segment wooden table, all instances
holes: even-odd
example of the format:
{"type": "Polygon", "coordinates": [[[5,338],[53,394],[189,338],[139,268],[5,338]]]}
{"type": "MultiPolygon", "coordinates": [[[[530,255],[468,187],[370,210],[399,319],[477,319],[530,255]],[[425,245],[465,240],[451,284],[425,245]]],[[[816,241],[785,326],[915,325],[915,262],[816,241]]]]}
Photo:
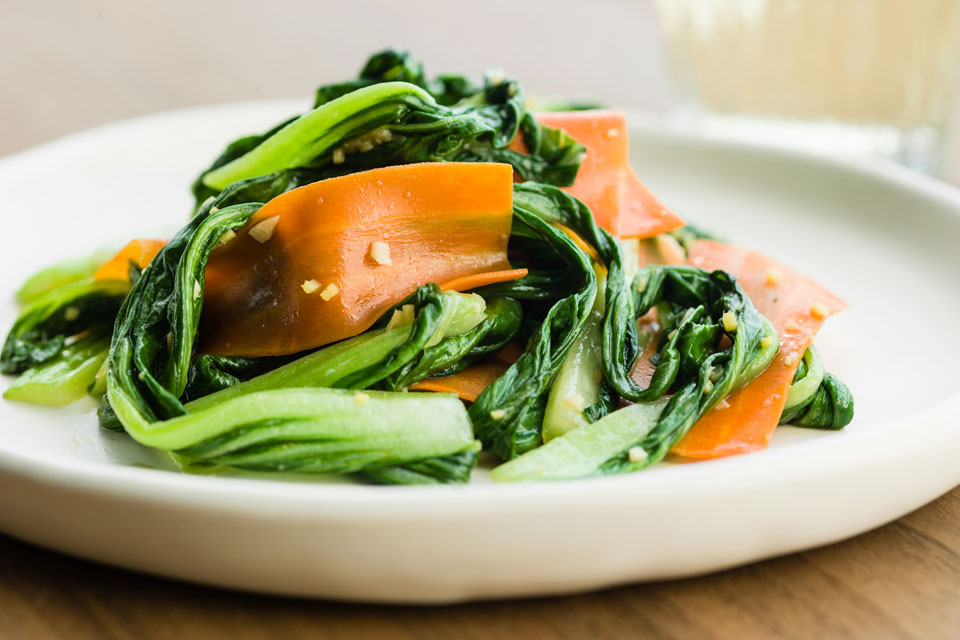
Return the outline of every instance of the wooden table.
{"type": "MultiPolygon", "coordinates": [[[[602,98],[610,103],[661,109],[669,103],[665,71],[650,1],[631,0],[569,1],[556,11],[543,11],[545,4],[487,0],[484,11],[465,14],[457,4],[432,0],[390,3],[355,0],[337,5],[337,20],[363,29],[324,28],[331,5],[300,0],[272,4],[266,13],[255,3],[221,3],[187,0],[140,4],[114,0],[35,0],[6,7],[0,32],[0,155],[85,127],[147,112],[211,102],[305,94],[320,79],[338,79],[352,74],[367,53],[399,38],[436,67],[477,73],[486,63],[506,66],[534,90],[602,98]],[[237,32],[258,46],[217,46],[237,32]],[[471,26],[452,35],[434,25],[465,22],[471,26]],[[491,49],[489,33],[500,33],[491,49]]],[[[349,605],[262,597],[191,586],[107,568],[55,554],[0,536],[0,638],[62,639],[241,638],[576,638],[641,637],[672,638],[960,638],[960,488],[898,521],[850,541],[701,578],[621,588],[575,597],[424,608],[349,605]]],[[[960,159],[960,134],[948,147],[948,157],[960,159]]],[[[955,160],[947,176],[960,184],[960,162],[955,160]]]]}
{"type": "Polygon", "coordinates": [[[485,640],[492,638],[580,639],[585,638],[675,638],[679,639],[820,638],[957,638],[960,622],[960,488],[896,522],[846,542],[705,577],[620,588],[579,596],[424,608],[357,605],[276,598],[227,592],[157,579],[75,560],[0,536],[0,637],[75,640],[221,639],[260,638],[310,639],[357,638],[383,639],[452,638],[485,640]]]}

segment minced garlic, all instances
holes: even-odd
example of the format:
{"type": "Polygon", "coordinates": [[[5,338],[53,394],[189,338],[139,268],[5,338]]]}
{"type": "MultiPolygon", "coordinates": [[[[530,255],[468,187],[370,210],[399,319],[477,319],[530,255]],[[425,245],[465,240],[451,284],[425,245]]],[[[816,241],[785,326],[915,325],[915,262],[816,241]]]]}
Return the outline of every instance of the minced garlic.
{"type": "Polygon", "coordinates": [[[411,304],[404,304],[401,308],[394,311],[386,327],[387,332],[388,331],[400,325],[408,325],[413,324],[415,313],[414,306],[411,304]]]}
{"type": "Polygon", "coordinates": [[[355,403],[359,405],[364,405],[368,403],[370,399],[370,396],[364,392],[358,391],[353,396],[355,403]]]}
{"type": "Polygon", "coordinates": [[[264,220],[253,226],[248,232],[251,237],[260,243],[264,243],[270,239],[279,220],[279,216],[275,216],[264,220]]]}
{"type": "Polygon", "coordinates": [[[773,343],[773,338],[769,336],[766,336],[759,341],[760,346],[764,348],[771,346],[773,343]]]}
{"type": "Polygon", "coordinates": [[[334,283],[329,283],[331,284],[327,285],[320,294],[320,296],[324,301],[328,301],[337,295],[340,291],[338,286],[334,283]]]}
{"type": "Polygon", "coordinates": [[[795,321],[789,321],[784,326],[785,330],[789,332],[799,332],[801,329],[800,325],[795,321]]]}
{"type": "Polygon", "coordinates": [[[647,459],[648,455],[644,448],[637,446],[631,447],[628,451],[628,457],[629,461],[635,463],[642,462],[647,459]]]}
{"type": "Polygon", "coordinates": [[[780,281],[782,276],[782,272],[777,269],[769,269],[766,271],[765,278],[766,284],[769,286],[776,286],[780,281]]]}
{"type": "Polygon", "coordinates": [[[738,328],[738,322],[735,313],[731,311],[725,311],[722,316],[722,323],[725,331],[730,332],[735,332],[738,328]]]}
{"type": "Polygon", "coordinates": [[[506,414],[504,410],[497,409],[490,411],[489,415],[492,419],[496,420],[500,420],[504,418],[506,414]]]}
{"type": "Polygon", "coordinates": [[[565,399],[562,403],[564,406],[578,412],[582,412],[585,407],[585,400],[578,392],[565,399]]]}
{"type": "Polygon", "coordinates": [[[830,311],[828,307],[823,304],[818,302],[811,305],[810,310],[810,314],[814,317],[819,319],[823,319],[828,316],[830,311]]]}
{"type": "Polygon", "coordinates": [[[231,241],[236,237],[235,231],[231,229],[223,233],[218,241],[218,246],[223,246],[227,244],[231,241]]]}
{"type": "Polygon", "coordinates": [[[370,249],[369,251],[371,259],[379,265],[391,265],[392,263],[389,245],[385,242],[379,241],[375,241],[370,244],[370,249]]]}
{"type": "Polygon", "coordinates": [[[301,284],[301,287],[306,294],[311,294],[318,290],[320,286],[320,283],[314,279],[306,280],[301,284]]]}
{"type": "Polygon", "coordinates": [[[203,294],[203,290],[198,280],[194,281],[193,295],[193,299],[196,300],[203,294]]]}

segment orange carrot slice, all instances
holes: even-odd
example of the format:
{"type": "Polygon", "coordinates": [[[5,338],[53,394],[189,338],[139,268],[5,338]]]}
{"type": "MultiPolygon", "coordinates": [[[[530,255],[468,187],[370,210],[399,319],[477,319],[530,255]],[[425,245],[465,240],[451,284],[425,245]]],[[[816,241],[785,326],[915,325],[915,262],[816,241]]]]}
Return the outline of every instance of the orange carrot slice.
{"type": "Polygon", "coordinates": [[[630,374],[633,381],[643,388],[645,388],[649,386],[656,368],[651,361],[652,356],[657,352],[660,334],[658,332],[653,335],[643,351],[637,360],[630,374]]]}
{"type": "Polygon", "coordinates": [[[518,339],[514,339],[505,346],[490,356],[503,364],[511,365],[521,357],[524,352],[524,344],[518,339]]]}
{"type": "Polygon", "coordinates": [[[490,358],[474,364],[455,374],[439,378],[422,380],[410,386],[409,389],[413,390],[455,393],[462,399],[471,402],[475,401],[481,392],[508,369],[509,365],[492,358],[490,358]]]}
{"type": "Polygon", "coordinates": [[[528,269],[525,268],[515,269],[489,272],[464,276],[449,281],[440,286],[441,291],[466,291],[487,285],[511,281],[522,278],[528,274],[528,269]]]}
{"type": "Polygon", "coordinates": [[[760,312],[768,318],[777,330],[781,344],[779,353],[763,373],[727,398],[725,407],[716,407],[705,415],[671,451],[676,454],[687,457],[705,459],[739,454],[765,448],[777,426],[785,404],[787,393],[804,352],[811,343],[825,318],[847,307],[842,300],[812,280],[756,252],[702,239],[694,246],[689,258],[690,264],[708,270],[722,269],[734,275],[760,312]]]}
{"type": "MultiPolygon", "coordinates": [[[[569,112],[548,112],[536,114],[536,119],[546,126],[562,129],[586,148],[586,155],[573,185],[563,189],[585,203],[591,210],[597,223],[615,236],[647,238],[683,226],[684,222],[660,203],[635,175],[629,163],[628,131],[624,113],[614,110],[586,110],[569,112]]],[[[515,151],[527,152],[519,135],[510,145],[515,151]]]]}
{"type": "MultiPolygon", "coordinates": [[[[685,222],[662,204],[647,188],[635,174],[629,163],[628,154],[624,174],[626,178],[625,194],[621,202],[620,223],[619,237],[627,237],[648,238],[684,226],[685,222]]],[[[626,129],[624,124],[624,136],[626,136],[626,129]]]]}
{"type": "Polygon", "coordinates": [[[471,402],[475,401],[482,391],[505,372],[523,353],[523,346],[519,340],[513,340],[504,347],[483,360],[468,367],[462,371],[449,376],[421,381],[410,385],[409,389],[413,390],[455,393],[462,399],[471,402]]]}
{"type": "Polygon", "coordinates": [[[467,276],[511,269],[506,253],[512,218],[512,170],[509,165],[488,163],[425,163],[376,169],[317,182],[291,191],[270,201],[225,245],[214,251],[206,269],[206,289],[200,327],[200,349],[207,352],[245,356],[262,356],[294,353],[347,338],[365,331],[382,313],[426,282],[448,282],[467,276]]]}
{"type": "Polygon", "coordinates": [[[130,264],[135,263],[141,270],[147,266],[167,242],[167,240],[153,239],[133,239],[112,258],[99,267],[94,274],[94,279],[106,279],[129,280],[130,276],[130,264]]]}
{"type": "Polygon", "coordinates": [[[560,230],[566,235],[585,253],[595,262],[601,263],[600,257],[595,248],[589,244],[577,233],[572,229],[560,223],[554,223],[554,226],[560,230]]]}

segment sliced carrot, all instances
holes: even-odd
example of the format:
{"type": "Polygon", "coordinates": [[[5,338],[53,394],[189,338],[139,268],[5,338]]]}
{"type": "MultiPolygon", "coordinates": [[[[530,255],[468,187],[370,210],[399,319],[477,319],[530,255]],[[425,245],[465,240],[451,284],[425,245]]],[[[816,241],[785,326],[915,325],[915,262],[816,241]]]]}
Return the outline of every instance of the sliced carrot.
{"type": "Polygon", "coordinates": [[[626,178],[625,193],[621,202],[620,220],[621,226],[618,236],[627,237],[648,238],[684,226],[685,222],[662,204],[649,190],[635,174],[627,159],[626,168],[624,174],[626,178]]]}
{"type": "Polygon", "coordinates": [[[146,268],[167,242],[167,240],[155,239],[133,239],[112,258],[99,267],[94,274],[94,279],[106,279],[129,280],[131,263],[135,264],[141,269],[146,268]]]}
{"type": "Polygon", "coordinates": [[[657,332],[651,338],[643,351],[637,360],[630,374],[633,381],[643,388],[645,388],[649,386],[656,368],[651,361],[652,356],[657,353],[660,334],[657,332]]]}
{"type": "MultiPolygon", "coordinates": [[[[567,112],[549,112],[536,114],[536,119],[546,126],[562,129],[586,148],[586,154],[573,186],[563,189],[585,203],[591,210],[597,223],[615,236],[647,238],[683,226],[684,222],[660,203],[635,175],[629,162],[628,132],[625,115],[617,110],[586,110],[567,112]]],[[[522,139],[519,135],[510,145],[515,151],[527,152],[522,139]]]]}
{"type": "Polygon", "coordinates": [[[518,340],[513,340],[504,347],[483,360],[472,365],[460,372],[449,376],[419,381],[408,388],[413,390],[457,393],[460,398],[467,401],[473,402],[486,387],[502,375],[523,353],[523,344],[518,340]]]}
{"type": "Polygon", "coordinates": [[[459,277],[440,285],[441,291],[466,291],[488,285],[516,280],[526,276],[529,270],[525,268],[487,272],[459,277]]]}
{"type": "Polygon", "coordinates": [[[206,269],[206,288],[200,326],[200,348],[206,352],[245,356],[262,356],[294,353],[360,334],[390,307],[427,282],[445,282],[472,275],[511,269],[506,254],[512,219],[512,170],[509,165],[486,163],[425,163],[381,168],[321,181],[285,193],[265,204],[227,244],[214,251],[206,269]]]}
{"type": "Polygon", "coordinates": [[[781,345],[779,353],[763,373],[727,398],[725,407],[716,407],[704,416],[672,450],[675,454],[692,458],[713,458],[745,453],[766,447],[779,422],[790,386],[803,354],[820,328],[824,318],[847,307],[843,301],[814,281],[756,252],[702,239],[694,246],[689,259],[691,265],[709,270],[722,269],[737,277],[744,290],[760,312],[770,320],[779,335],[781,345]]]}
{"type": "Polygon", "coordinates": [[[595,262],[601,262],[600,257],[595,248],[589,244],[577,233],[572,229],[560,223],[554,223],[554,226],[562,231],[566,235],[585,253],[595,262]]]}
{"type": "Polygon", "coordinates": [[[505,346],[490,356],[503,364],[510,365],[517,361],[524,352],[524,344],[518,339],[514,339],[505,346]]]}
{"type": "Polygon", "coordinates": [[[413,390],[455,393],[462,399],[471,402],[475,401],[481,392],[508,369],[509,365],[492,358],[489,358],[474,364],[455,374],[439,378],[422,380],[410,386],[409,389],[413,390]]]}

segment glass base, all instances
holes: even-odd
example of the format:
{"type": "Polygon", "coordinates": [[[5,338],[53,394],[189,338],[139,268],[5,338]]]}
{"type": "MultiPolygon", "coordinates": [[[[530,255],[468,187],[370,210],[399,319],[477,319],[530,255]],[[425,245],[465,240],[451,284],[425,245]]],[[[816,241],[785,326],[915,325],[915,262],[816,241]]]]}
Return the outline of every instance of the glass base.
{"type": "Polygon", "coordinates": [[[706,135],[750,142],[771,143],[822,153],[884,157],[925,173],[935,174],[939,168],[942,133],[935,127],[929,126],[904,130],[888,125],[862,125],[830,121],[814,121],[718,114],[694,109],[683,109],[670,116],[673,123],[685,129],[692,129],[706,135]]]}

